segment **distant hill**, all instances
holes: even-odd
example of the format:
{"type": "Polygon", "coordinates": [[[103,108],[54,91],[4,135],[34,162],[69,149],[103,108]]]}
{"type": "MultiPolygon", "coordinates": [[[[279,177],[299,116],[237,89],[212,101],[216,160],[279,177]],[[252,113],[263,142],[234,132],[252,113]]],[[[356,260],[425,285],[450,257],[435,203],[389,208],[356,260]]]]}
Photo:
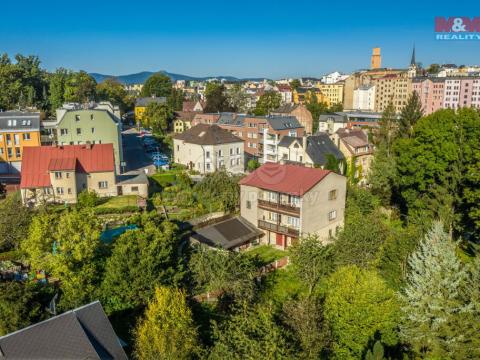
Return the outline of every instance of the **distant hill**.
{"type": "MultiPolygon", "coordinates": [[[[139,73],[124,75],[117,76],[113,75],[108,75],[96,73],[89,73],[98,83],[103,81],[109,78],[115,78],[120,82],[127,85],[136,84],[143,84],[154,72],[145,71],[139,73]]],[[[235,77],[229,76],[221,76],[199,77],[194,77],[186,75],[170,73],[162,70],[158,72],[160,72],[170,77],[173,82],[178,80],[195,81],[205,81],[209,79],[215,78],[220,79],[225,79],[228,81],[245,81],[249,80],[256,81],[263,81],[265,78],[250,78],[240,79],[235,77]]]]}

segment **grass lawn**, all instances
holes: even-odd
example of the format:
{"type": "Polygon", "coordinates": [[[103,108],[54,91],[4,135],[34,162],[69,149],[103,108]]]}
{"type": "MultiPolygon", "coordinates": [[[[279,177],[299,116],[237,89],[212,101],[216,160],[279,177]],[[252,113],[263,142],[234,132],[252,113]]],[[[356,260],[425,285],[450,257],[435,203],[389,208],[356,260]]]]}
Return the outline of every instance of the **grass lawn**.
{"type": "Polygon", "coordinates": [[[128,206],[136,206],[137,204],[137,196],[135,195],[125,195],[121,196],[118,196],[109,198],[104,202],[100,203],[97,207],[98,208],[111,208],[109,209],[118,208],[122,208],[128,206]]]}
{"type": "Polygon", "coordinates": [[[306,289],[295,275],[291,267],[286,267],[288,268],[278,270],[268,274],[264,279],[265,283],[265,290],[261,296],[265,299],[272,299],[277,302],[282,303],[289,298],[306,292],[306,289]]]}
{"type": "Polygon", "coordinates": [[[253,248],[247,251],[247,254],[254,256],[258,255],[258,258],[263,266],[288,255],[288,252],[281,250],[277,249],[270,245],[261,245],[253,248]]]}
{"type": "Polygon", "coordinates": [[[163,187],[170,185],[174,182],[176,178],[176,174],[175,173],[167,172],[165,173],[158,173],[151,176],[151,178],[157,182],[157,183],[163,187]]]}

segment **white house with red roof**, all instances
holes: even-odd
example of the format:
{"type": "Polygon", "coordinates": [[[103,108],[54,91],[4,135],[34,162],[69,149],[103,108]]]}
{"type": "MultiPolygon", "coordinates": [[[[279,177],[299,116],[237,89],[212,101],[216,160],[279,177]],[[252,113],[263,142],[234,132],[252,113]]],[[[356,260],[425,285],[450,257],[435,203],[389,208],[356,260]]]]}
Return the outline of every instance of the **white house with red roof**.
{"type": "Polygon", "coordinates": [[[23,203],[27,205],[35,205],[43,203],[76,203],[78,194],[83,190],[95,191],[99,196],[104,197],[116,196],[120,194],[136,194],[143,197],[148,197],[148,180],[144,174],[129,176],[125,175],[117,176],[115,172],[114,149],[112,144],[87,144],[83,145],[47,146],[30,147],[24,151],[20,186],[23,203]]]}
{"type": "Polygon", "coordinates": [[[346,178],[331,171],[288,164],[266,163],[240,181],[241,193],[241,216],[264,232],[263,242],[284,249],[291,245],[301,237],[310,234],[316,234],[323,242],[328,242],[344,224],[344,219],[346,192],[346,178]]]}

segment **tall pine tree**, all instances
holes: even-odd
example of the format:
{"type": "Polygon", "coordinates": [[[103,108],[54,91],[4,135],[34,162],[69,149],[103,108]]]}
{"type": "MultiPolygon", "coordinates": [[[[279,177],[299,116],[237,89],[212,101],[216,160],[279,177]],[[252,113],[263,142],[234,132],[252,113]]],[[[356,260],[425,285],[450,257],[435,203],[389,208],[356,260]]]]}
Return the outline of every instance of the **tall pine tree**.
{"type": "Polygon", "coordinates": [[[423,111],[421,102],[417,92],[413,91],[401,113],[398,124],[398,137],[411,137],[413,131],[413,127],[423,115],[423,111]]]}
{"type": "Polygon", "coordinates": [[[404,303],[402,308],[403,320],[400,329],[402,338],[412,346],[414,352],[423,357],[436,359],[457,358],[479,358],[479,348],[475,344],[475,333],[466,329],[479,329],[480,319],[472,313],[471,290],[469,273],[457,257],[455,244],[444,230],[441,222],[435,222],[432,228],[409,259],[410,270],[407,276],[407,285],[402,296],[404,303]]]}

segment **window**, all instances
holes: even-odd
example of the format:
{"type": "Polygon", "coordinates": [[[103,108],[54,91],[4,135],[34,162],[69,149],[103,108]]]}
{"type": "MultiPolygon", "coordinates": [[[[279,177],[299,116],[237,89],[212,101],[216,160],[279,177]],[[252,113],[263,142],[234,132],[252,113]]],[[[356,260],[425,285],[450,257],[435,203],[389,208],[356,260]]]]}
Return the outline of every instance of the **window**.
{"type": "Polygon", "coordinates": [[[330,222],[331,221],[335,219],[336,219],[337,215],[336,210],[332,210],[334,211],[330,211],[328,214],[328,218],[330,222]]]}
{"type": "Polygon", "coordinates": [[[43,190],[44,194],[48,195],[51,194],[51,188],[44,188],[43,190]]]}
{"type": "Polygon", "coordinates": [[[224,156],[222,154],[222,150],[220,150],[219,149],[218,154],[219,157],[224,156]]]}
{"type": "Polygon", "coordinates": [[[72,193],[72,189],[70,188],[69,189],[68,187],[67,192],[70,196],[72,193]]]}
{"type": "Polygon", "coordinates": [[[75,115],[75,121],[78,121],[76,122],[80,121],[80,115],[75,115]]]}
{"type": "Polygon", "coordinates": [[[299,228],[300,226],[300,219],[296,217],[294,217],[288,216],[287,222],[289,223],[287,224],[295,228],[299,228]]]}
{"type": "Polygon", "coordinates": [[[246,203],[246,207],[247,209],[251,209],[251,201],[247,200],[246,203]]]}
{"type": "Polygon", "coordinates": [[[331,200],[335,200],[337,197],[337,190],[335,189],[336,190],[332,190],[329,192],[328,199],[331,200]]]}
{"type": "Polygon", "coordinates": [[[230,148],[230,155],[233,155],[234,153],[234,149],[232,148],[230,148]]]}
{"type": "Polygon", "coordinates": [[[17,147],[15,149],[15,154],[17,158],[21,157],[21,149],[17,147]]]}
{"type": "Polygon", "coordinates": [[[206,170],[210,170],[211,167],[209,162],[208,164],[207,162],[206,166],[206,170]]]}
{"type": "Polygon", "coordinates": [[[300,197],[296,196],[292,196],[290,200],[291,201],[291,205],[297,207],[301,206],[300,205],[300,197]]]}
{"type": "Polygon", "coordinates": [[[23,140],[31,140],[31,138],[30,133],[24,133],[23,136],[23,140]]]}
{"type": "Polygon", "coordinates": [[[68,129],[64,128],[61,128],[60,131],[60,135],[67,135],[68,133],[68,129]]]}
{"type": "Polygon", "coordinates": [[[240,154],[240,147],[237,147],[236,149],[236,153],[237,155],[240,154]]]}
{"type": "Polygon", "coordinates": [[[269,219],[270,221],[274,221],[277,222],[279,218],[278,215],[279,215],[278,213],[270,212],[269,213],[269,219]]]}
{"type": "Polygon", "coordinates": [[[95,129],[93,126],[91,129],[91,133],[94,134],[95,133],[95,129]]]}
{"type": "Polygon", "coordinates": [[[100,181],[99,183],[98,181],[98,186],[100,189],[104,189],[108,188],[108,182],[106,181],[100,181]]]}
{"type": "Polygon", "coordinates": [[[206,151],[206,158],[209,159],[210,157],[210,152],[208,151],[206,151]]]}
{"type": "Polygon", "coordinates": [[[66,174],[65,174],[67,179],[70,178],[70,173],[66,172],[66,174]]]}
{"type": "Polygon", "coordinates": [[[90,116],[91,121],[92,120],[94,120],[94,116],[92,113],[90,116]]]}
{"type": "Polygon", "coordinates": [[[234,166],[235,164],[235,159],[231,159],[231,166],[234,166]]]}
{"type": "Polygon", "coordinates": [[[13,156],[13,152],[12,148],[7,148],[7,153],[8,157],[12,157],[13,156]]]}
{"type": "Polygon", "coordinates": [[[132,186],[131,188],[131,192],[138,192],[139,190],[138,186],[132,186]]]}
{"type": "Polygon", "coordinates": [[[20,143],[20,135],[18,134],[14,134],[14,143],[15,145],[19,145],[20,143]]]}
{"type": "Polygon", "coordinates": [[[272,202],[278,202],[279,197],[277,196],[280,195],[274,192],[268,192],[268,200],[272,202]]]}
{"type": "Polygon", "coordinates": [[[177,151],[179,151],[179,145],[177,145],[177,151]]]}
{"type": "Polygon", "coordinates": [[[79,135],[81,135],[81,128],[77,128],[76,130],[76,134],[79,135]]]}
{"type": "Polygon", "coordinates": [[[64,190],[63,187],[57,187],[56,189],[56,193],[60,195],[63,195],[64,194],[64,190]]]}
{"type": "Polygon", "coordinates": [[[62,179],[62,172],[55,172],[55,179],[62,179]]]}

